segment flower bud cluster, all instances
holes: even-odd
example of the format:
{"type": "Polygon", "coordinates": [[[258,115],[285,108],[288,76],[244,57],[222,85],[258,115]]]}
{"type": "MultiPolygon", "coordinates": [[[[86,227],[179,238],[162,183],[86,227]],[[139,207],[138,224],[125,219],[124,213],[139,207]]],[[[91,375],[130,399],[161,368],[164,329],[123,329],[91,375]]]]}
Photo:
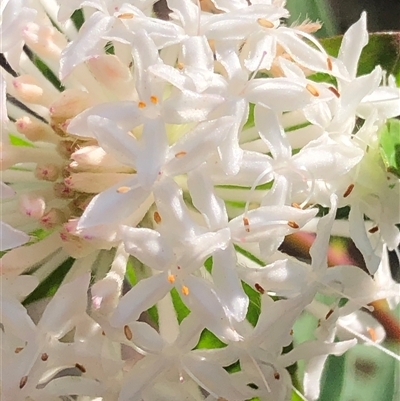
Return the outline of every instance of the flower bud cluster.
{"type": "Polygon", "coordinates": [[[379,66],[367,75],[357,76],[358,59],[368,40],[365,14],[345,33],[338,57],[330,56],[312,35],[319,25],[308,23],[288,28],[283,21],[289,16],[284,0],[165,0],[169,10],[162,20],[153,10],[155,1],[8,0],[2,4],[1,43],[2,195],[1,249],[2,355],[1,393],[3,401],[52,400],[73,396],[78,400],[209,400],[289,400],[294,389],[287,367],[305,360],[304,393],[307,400],[317,400],[324,362],[329,354],[341,355],[359,341],[378,345],[385,338],[384,328],[365,310],[373,300],[388,299],[392,308],[399,303],[399,288],[388,271],[387,249],[396,249],[400,243],[399,180],[386,171],[379,153],[379,134],[387,119],[400,115],[400,91],[379,66]],[[353,265],[328,266],[329,239],[332,234],[350,236],[362,254],[368,273],[353,265]],[[61,285],[36,318],[20,303],[44,280],[70,263],[61,285]],[[310,250],[311,264],[283,252],[285,236],[312,231],[317,236],[310,250]],[[311,340],[293,345],[295,321],[307,311],[320,322],[311,340]],[[335,220],[338,208],[351,207],[345,231],[335,220]],[[206,334],[222,347],[208,350],[200,346],[206,334]],[[316,301],[317,294],[330,296],[329,306],[316,301]],[[226,367],[240,365],[233,374],[226,367]],[[317,73],[328,79],[316,80],[317,73]]]}

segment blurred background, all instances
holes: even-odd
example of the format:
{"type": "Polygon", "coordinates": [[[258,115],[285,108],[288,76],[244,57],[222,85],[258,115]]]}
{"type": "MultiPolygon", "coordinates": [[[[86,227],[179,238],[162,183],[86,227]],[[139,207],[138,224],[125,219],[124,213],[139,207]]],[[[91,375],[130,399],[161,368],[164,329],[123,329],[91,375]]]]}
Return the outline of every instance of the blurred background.
{"type": "Polygon", "coordinates": [[[347,30],[349,26],[359,19],[360,15],[363,10],[367,11],[368,15],[368,30],[372,32],[394,30],[400,30],[400,0],[287,0],[288,9],[291,11],[292,16],[291,20],[294,21],[298,19],[303,20],[306,16],[312,20],[319,19],[325,23],[320,33],[320,37],[330,36],[343,33],[347,30]],[[304,10],[307,10],[306,14],[304,10]]]}

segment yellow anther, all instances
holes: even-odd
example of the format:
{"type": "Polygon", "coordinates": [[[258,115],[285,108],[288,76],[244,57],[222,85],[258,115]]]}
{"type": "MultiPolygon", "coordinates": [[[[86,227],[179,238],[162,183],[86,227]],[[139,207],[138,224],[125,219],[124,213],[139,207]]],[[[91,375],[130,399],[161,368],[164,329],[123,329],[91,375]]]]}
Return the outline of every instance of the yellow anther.
{"type": "Polygon", "coordinates": [[[180,70],[183,70],[185,66],[184,65],[182,62],[178,62],[177,64],[177,68],[180,70]]]}
{"type": "Polygon", "coordinates": [[[129,326],[127,325],[125,325],[124,328],[124,333],[126,338],[130,341],[133,337],[132,331],[131,330],[129,326]]]}
{"type": "Polygon", "coordinates": [[[141,108],[141,109],[146,107],[146,103],[142,101],[139,101],[138,103],[138,107],[141,108]]]}
{"type": "Polygon", "coordinates": [[[131,19],[135,16],[134,15],[133,13],[123,13],[117,16],[119,17],[117,18],[122,19],[131,19]]]}
{"type": "Polygon", "coordinates": [[[327,60],[327,66],[329,71],[332,71],[333,67],[332,61],[330,57],[328,57],[327,60]]]}
{"type": "Polygon", "coordinates": [[[243,222],[245,227],[245,231],[248,232],[250,232],[249,221],[250,220],[246,217],[243,217],[243,222]]]}
{"type": "Polygon", "coordinates": [[[175,281],[175,276],[171,274],[169,274],[167,280],[168,278],[169,283],[173,284],[175,281]]]}
{"type": "Polygon", "coordinates": [[[117,189],[117,193],[127,193],[131,188],[126,186],[122,186],[117,189]]]}
{"type": "Polygon", "coordinates": [[[319,93],[316,87],[310,84],[307,84],[306,86],[307,92],[308,90],[310,94],[316,97],[319,96],[319,93]]]}
{"type": "Polygon", "coordinates": [[[259,25],[265,28],[274,28],[274,24],[270,21],[266,19],[262,18],[258,18],[257,21],[259,25]]]}
{"type": "Polygon", "coordinates": [[[186,296],[189,294],[189,289],[188,287],[183,285],[181,289],[182,294],[186,296]]]}
{"type": "Polygon", "coordinates": [[[299,226],[296,222],[292,221],[288,221],[288,226],[294,229],[298,229],[299,227],[299,226]]]}
{"type": "Polygon", "coordinates": [[[161,217],[160,215],[156,210],[153,215],[154,219],[154,221],[158,224],[162,223],[161,222],[161,217]]]}
{"type": "Polygon", "coordinates": [[[151,96],[150,99],[153,104],[157,104],[159,101],[157,96],[151,96]]]}
{"type": "Polygon", "coordinates": [[[378,340],[376,330],[370,327],[369,328],[368,326],[367,331],[372,341],[375,342],[378,340]]]}

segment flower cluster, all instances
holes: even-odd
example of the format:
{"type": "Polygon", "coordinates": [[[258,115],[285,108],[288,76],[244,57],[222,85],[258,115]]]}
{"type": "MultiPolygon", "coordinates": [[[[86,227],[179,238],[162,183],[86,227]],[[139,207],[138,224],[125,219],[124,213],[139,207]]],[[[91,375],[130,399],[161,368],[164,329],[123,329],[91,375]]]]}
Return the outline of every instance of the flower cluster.
{"type": "Polygon", "coordinates": [[[1,329],[2,354],[1,391],[3,401],[76,399],[81,400],[232,400],[289,400],[294,389],[287,368],[300,360],[305,360],[304,393],[307,400],[317,400],[323,366],[328,355],[340,355],[359,341],[379,344],[385,336],[382,326],[363,309],[377,299],[388,299],[393,307],[399,303],[399,287],[390,276],[386,249],[396,249],[400,241],[399,179],[387,172],[380,155],[379,134],[387,119],[400,115],[400,90],[379,66],[367,75],[357,76],[357,63],[368,38],[365,14],[346,32],[337,58],[330,56],[312,35],[319,24],[284,25],[289,14],[283,0],[167,0],[168,12],[161,20],[152,9],[156,0],[70,0],[2,0],[0,41],[2,146],[1,329]],[[41,282],[73,257],[74,261],[59,288],[36,318],[21,303],[41,282]],[[331,233],[350,236],[363,255],[368,273],[355,266],[341,265],[328,268],[327,257],[331,233]],[[317,232],[310,251],[311,265],[283,252],[281,246],[286,236],[303,230],[317,232]],[[312,340],[293,345],[293,325],[305,309],[320,321],[312,340]],[[338,207],[351,206],[345,230],[335,220],[338,207]],[[199,348],[199,339],[206,333],[215,337],[220,348],[199,348]],[[253,298],[260,301],[256,322],[248,317],[253,298]],[[318,301],[318,293],[330,296],[330,306],[318,301]],[[231,373],[227,366],[241,366],[231,373]]]}

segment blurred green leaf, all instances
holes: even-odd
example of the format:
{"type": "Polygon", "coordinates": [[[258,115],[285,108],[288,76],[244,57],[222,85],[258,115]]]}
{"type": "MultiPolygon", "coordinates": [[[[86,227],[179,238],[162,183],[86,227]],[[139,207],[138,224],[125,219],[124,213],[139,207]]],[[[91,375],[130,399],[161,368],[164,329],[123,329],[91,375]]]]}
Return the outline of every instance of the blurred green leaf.
{"type": "MultiPolygon", "coordinates": [[[[363,75],[372,71],[376,65],[379,65],[390,74],[393,74],[396,78],[397,85],[400,85],[400,32],[383,32],[379,33],[374,33],[369,35],[369,43],[364,47],[359,62],[357,75],[363,75]]],[[[329,38],[321,39],[321,43],[329,54],[335,57],[338,55],[343,36],[336,36],[329,38]]]]}
{"type": "Polygon", "coordinates": [[[227,345],[217,338],[213,333],[206,329],[204,329],[201,335],[198,343],[195,348],[198,349],[206,349],[223,348],[227,345]]]}
{"type": "Polygon", "coordinates": [[[316,34],[320,37],[328,37],[337,34],[339,31],[335,16],[328,0],[287,0],[287,7],[290,12],[291,16],[288,21],[288,25],[297,22],[301,22],[308,18],[312,21],[318,21],[323,23],[322,27],[316,34]]]}
{"type": "Polygon", "coordinates": [[[385,125],[380,132],[380,149],[381,155],[387,171],[395,175],[400,178],[400,120],[391,119],[385,125]]]}
{"type": "Polygon", "coordinates": [[[75,260],[72,258],[68,258],[44,280],[40,283],[38,287],[23,301],[23,305],[25,306],[35,301],[52,296],[54,295],[61,284],[66,275],[70,269],[75,260]]]}
{"type": "Polygon", "coordinates": [[[177,319],[179,323],[180,324],[185,317],[190,313],[190,311],[183,302],[178,292],[174,287],[171,291],[171,295],[173,303],[173,305],[177,315],[177,319]]]}
{"type": "Polygon", "coordinates": [[[9,134],[9,138],[10,142],[13,146],[29,147],[33,147],[35,146],[28,141],[24,139],[13,134],[9,134]]]}

